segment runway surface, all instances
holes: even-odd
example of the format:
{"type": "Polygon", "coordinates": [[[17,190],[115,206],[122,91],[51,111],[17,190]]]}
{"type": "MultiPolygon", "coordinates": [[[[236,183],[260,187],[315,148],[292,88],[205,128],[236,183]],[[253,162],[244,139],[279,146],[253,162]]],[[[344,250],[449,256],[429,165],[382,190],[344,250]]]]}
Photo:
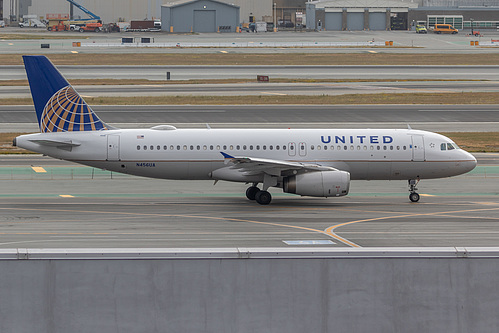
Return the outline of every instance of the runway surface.
{"type": "MultiPolygon", "coordinates": [[[[484,92],[499,92],[499,81],[408,81],[406,82],[343,82],[333,83],[255,83],[209,84],[159,84],[133,85],[116,85],[74,86],[77,91],[84,97],[125,96],[230,96],[250,95],[263,96],[274,95],[278,96],[289,95],[334,95],[357,94],[392,93],[439,93],[484,92]]],[[[28,86],[3,86],[0,90],[0,98],[31,98],[31,94],[28,86]]]]}
{"type": "Polygon", "coordinates": [[[278,189],[272,190],[274,199],[270,206],[262,206],[247,200],[244,195],[245,185],[221,182],[214,186],[210,181],[181,181],[153,180],[107,172],[39,156],[8,156],[0,158],[0,248],[18,248],[169,247],[209,248],[214,247],[257,247],[318,246],[347,247],[440,246],[496,246],[499,241],[499,154],[477,154],[479,166],[467,175],[446,179],[421,181],[419,187],[422,198],[418,204],[409,203],[406,181],[353,181],[349,196],[341,198],[305,198],[281,193],[278,189]],[[42,166],[46,173],[37,173],[30,166],[42,166]]]}
{"type": "MultiPolygon", "coordinates": [[[[102,120],[119,128],[150,127],[159,124],[173,124],[179,127],[205,127],[207,123],[214,128],[230,127],[305,128],[406,128],[408,124],[415,129],[435,131],[497,131],[499,124],[498,105],[234,105],[213,106],[201,105],[115,106],[97,105],[92,107],[102,120]]],[[[0,106],[0,132],[38,132],[34,106],[0,106]]]]}
{"type": "MultiPolygon", "coordinates": [[[[293,66],[289,65],[277,66],[272,65],[266,66],[262,65],[256,66],[236,65],[224,66],[206,65],[202,66],[194,65],[184,66],[180,65],[162,66],[103,66],[61,65],[57,69],[68,79],[135,79],[166,80],[167,72],[171,73],[171,80],[222,79],[256,79],[256,75],[266,75],[275,78],[324,79],[379,79],[454,80],[499,80],[499,66],[493,65],[441,66],[437,65],[421,66],[381,66],[369,65],[363,66],[333,65],[329,66],[319,65],[299,65],[293,66]]],[[[20,80],[27,79],[23,65],[14,66],[0,66],[0,80],[20,80]]]]}

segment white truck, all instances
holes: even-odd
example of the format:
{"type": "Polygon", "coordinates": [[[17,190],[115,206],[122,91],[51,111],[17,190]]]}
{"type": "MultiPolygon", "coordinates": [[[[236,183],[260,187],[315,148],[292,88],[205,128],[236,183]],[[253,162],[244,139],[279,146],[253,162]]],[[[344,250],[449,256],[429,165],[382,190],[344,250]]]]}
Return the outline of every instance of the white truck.
{"type": "Polygon", "coordinates": [[[23,17],[23,21],[19,22],[19,27],[23,28],[26,27],[40,28],[44,28],[47,26],[43,22],[39,20],[37,15],[24,15],[23,17]]]}

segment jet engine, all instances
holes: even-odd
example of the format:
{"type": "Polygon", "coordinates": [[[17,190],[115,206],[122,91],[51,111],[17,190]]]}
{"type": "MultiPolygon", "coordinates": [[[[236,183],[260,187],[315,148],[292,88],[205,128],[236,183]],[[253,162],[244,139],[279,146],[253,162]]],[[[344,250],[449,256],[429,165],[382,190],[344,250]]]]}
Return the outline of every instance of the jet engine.
{"type": "Polygon", "coordinates": [[[283,179],[283,191],[287,193],[291,193],[304,196],[324,197],[343,196],[348,194],[350,182],[350,173],[345,171],[316,171],[318,172],[313,172],[294,175],[283,179]]]}

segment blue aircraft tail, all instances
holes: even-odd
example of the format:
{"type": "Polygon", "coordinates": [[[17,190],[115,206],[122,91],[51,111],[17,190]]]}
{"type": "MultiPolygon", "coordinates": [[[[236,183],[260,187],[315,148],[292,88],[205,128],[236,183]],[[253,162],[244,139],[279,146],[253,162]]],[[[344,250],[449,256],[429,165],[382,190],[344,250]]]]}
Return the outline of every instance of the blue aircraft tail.
{"type": "Polygon", "coordinates": [[[54,66],[49,59],[44,56],[23,56],[24,63],[41,132],[93,131],[100,130],[106,130],[111,128],[99,119],[99,118],[78,93],[74,89],[54,66]]]}

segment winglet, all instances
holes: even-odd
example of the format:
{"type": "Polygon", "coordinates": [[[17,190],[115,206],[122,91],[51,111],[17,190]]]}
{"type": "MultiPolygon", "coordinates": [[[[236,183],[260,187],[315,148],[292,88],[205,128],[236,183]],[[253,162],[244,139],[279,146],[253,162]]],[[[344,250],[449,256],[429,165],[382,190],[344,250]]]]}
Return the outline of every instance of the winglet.
{"type": "Polygon", "coordinates": [[[26,71],[35,108],[41,133],[42,132],[92,131],[109,129],[110,127],[100,120],[99,118],[50,61],[46,56],[23,56],[26,71]]]}
{"type": "Polygon", "coordinates": [[[220,152],[223,156],[225,159],[233,159],[234,157],[230,155],[223,152],[220,152]]]}

